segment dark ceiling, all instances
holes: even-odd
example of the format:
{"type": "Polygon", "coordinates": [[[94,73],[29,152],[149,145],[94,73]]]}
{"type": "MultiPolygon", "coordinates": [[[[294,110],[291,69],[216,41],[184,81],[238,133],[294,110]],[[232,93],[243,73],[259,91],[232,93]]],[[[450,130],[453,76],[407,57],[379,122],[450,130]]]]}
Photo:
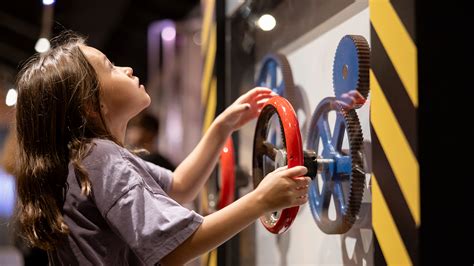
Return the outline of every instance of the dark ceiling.
{"type": "MultiPolygon", "coordinates": [[[[74,30],[88,37],[88,44],[102,50],[116,65],[125,65],[133,67],[136,74],[146,81],[146,48],[147,27],[151,22],[162,19],[181,20],[195,13],[199,14],[199,0],[83,0],[79,1],[63,0],[56,0],[54,11],[53,35],[64,29],[74,30]]],[[[0,78],[10,80],[16,73],[21,62],[26,59],[34,53],[34,46],[40,34],[43,5],[41,0],[23,0],[11,1],[5,0],[0,7],[0,78]]]]}

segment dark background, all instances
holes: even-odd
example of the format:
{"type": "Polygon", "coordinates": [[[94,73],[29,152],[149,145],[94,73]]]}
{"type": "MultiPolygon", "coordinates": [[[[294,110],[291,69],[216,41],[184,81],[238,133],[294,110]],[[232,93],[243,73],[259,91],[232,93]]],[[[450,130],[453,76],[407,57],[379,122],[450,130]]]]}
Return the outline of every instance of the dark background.
{"type": "MultiPolygon", "coordinates": [[[[164,19],[181,20],[195,13],[200,14],[200,0],[98,0],[91,0],[71,1],[59,0],[55,2],[54,11],[53,35],[65,29],[73,30],[88,37],[88,44],[97,48],[105,53],[115,64],[131,66],[140,78],[147,81],[146,73],[147,29],[149,24],[156,20],[164,19]]],[[[10,81],[17,71],[20,63],[35,53],[34,46],[40,35],[43,5],[41,0],[26,0],[8,1],[4,0],[0,5],[0,72],[4,79],[10,81]]]]}

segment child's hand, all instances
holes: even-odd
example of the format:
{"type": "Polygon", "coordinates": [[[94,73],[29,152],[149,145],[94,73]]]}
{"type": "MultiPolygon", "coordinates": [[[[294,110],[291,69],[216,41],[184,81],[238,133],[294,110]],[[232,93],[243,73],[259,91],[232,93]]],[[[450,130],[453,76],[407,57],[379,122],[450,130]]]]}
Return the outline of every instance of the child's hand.
{"type": "Polygon", "coordinates": [[[343,109],[349,110],[347,109],[352,109],[360,107],[366,102],[366,99],[356,90],[352,90],[347,93],[342,94],[340,100],[337,100],[337,103],[341,105],[343,109]]]}
{"type": "Polygon", "coordinates": [[[239,97],[236,101],[220,114],[216,120],[227,129],[231,132],[237,130],[252,119],[257,118],[260,113],[262,108],[268,99],[278,94],[271,91],[270,89],[262,87],[256,87],[239,97]]]}
{"type": "Polygon", "coordinates": [[[260,183],[254,192],[258,193],[258,202],[263,204],[264,212],[279,210],[295,206],[301,205],[307,202],[307,198],[308,190],[311,179],[306,176],[301,176],[307,173],[307,168],[303,166],[297,166],[289,169],[286,167],[281,167],[268,174],[260,183]],[[299,177],[295,179],[294,177],[299,177]]]}

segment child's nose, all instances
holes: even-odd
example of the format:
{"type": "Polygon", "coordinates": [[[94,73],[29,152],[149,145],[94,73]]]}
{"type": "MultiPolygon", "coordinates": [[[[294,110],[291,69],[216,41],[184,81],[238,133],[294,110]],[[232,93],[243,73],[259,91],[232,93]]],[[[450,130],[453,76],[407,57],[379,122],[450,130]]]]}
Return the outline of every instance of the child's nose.
{"type": "Polygon", "coordinates": [[[125,67],[125,73],[129,76],[131,77],[133,74],[133,69],[130,67],[125,67]]]}

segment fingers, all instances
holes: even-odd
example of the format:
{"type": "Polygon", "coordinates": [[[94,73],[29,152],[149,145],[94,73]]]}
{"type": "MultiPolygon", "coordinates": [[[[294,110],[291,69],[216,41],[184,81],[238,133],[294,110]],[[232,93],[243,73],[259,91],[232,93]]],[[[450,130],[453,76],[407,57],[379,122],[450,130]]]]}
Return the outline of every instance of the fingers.
{"type": "Polygon", "coordinates": [[[302,177],[298,179],[294,180],[296,184],[296,187],[294,191],[294,196],[295,196],[294,200],[294,204],[296,205],[300,205],[305,204],[308,200],[308,195],[309,185],[311,181],[310,177],[305,176],[307,177],[302,177]]]}
{"type": "Polygon", "coordinates": [[[292,178],[302,176],[306,174],[307,172],[307,168],[303,166],[296,166],[282,171],[281,173],[283,176],[292,178]]]}
{"type": "Polygon", "coordinates": [[[263,87],[257,87],[255,88],[250,90],[241,96],[241,97],[246,98],[252,98],[258,95],[262,95],[260,94],[267,95],[272,94],[273,92],[271,89],[263,87]]]}
{"type": "Polygon", "coordinates": [[[349,108],[354,106],[356,102],[356,100],[354,96],[348,93],[345,93],[341,95],[341,100],[347,108],[348,106],[349,108]]]}
{"type": "Polygon", "coordinates": [[[352,97],[354,104],[357,105],[363,105],[366,101],[366,99],[361,95],[359,91],[355,90],[352,90],[347,93],[352,97]]]}
{"type": "Polygon", "coordinates": [[[251,100],[257,96],[262,95],[267,95],[274,96],[275,94],[273,91],[267,88],[263,87],[257,87],[248,91],[244,94],[239,97],[236,102],[245,102],[251,100]]]}
{"type": "Polygon", "coordinates": [[[246,103],[242,104],[238,104],[235,108],[235,112],[243,112],[241,111],[249,110],[251,106],[250,104],[246,103]]]}
{"type": "MultiPolygon", "coordinates": [[[[308,176],[302,176],[307,173],[307,168],[303,166],[297,166],[290,168],[284,166],[276,169],[270,174],[271,178],[264,180],[267,181],[265,185],[261,187],[263,192],[268,189],[269,197],[272,198],[270,208],[276,210],[305,204],[308,200],[308,192],[311,180],[308,176]]],[[[259,186],[259,187],[263,184],[263,180],[259,186]]]]}
{"type": "Polygon", "coordinates": [[[275,174],[292,179],[297,185],[297,187],[304,187],[310,183],[311,182],[311,178],[304,176],[303,175],[307,173],[307,168],[303,166],[296,166],[288,169],[288,166],[283,166],[278,168],[277,168],[272,172],[275,174]]]}
{"type": "Polygon", "coordinates": [[[307,168],[303,166],[297,166],[289,169],[286,167],[281,167],[275,170],[275,173],[279,173],[278,174],[291,179],[293,183],[291,186],[295,188],[296,190],[300,191],[298,195],[300,196],[306,194],[310,184],[311,180],[308,176],[302,176],[307,173],[307,168]]]}
{"type": "Polygon", "coordinates": [[[252,99],[253,102],[258,102],[262,100],[267,100],[273,97],[273,92],[271,93],[259,94],[255,95],[252,99]]]}
{"type": "Polygon", "coordinates": [[[296,177],[302,176],[307,173],[307,168],[303,166],[297,166],[290,168],[289,169],[287,165],[274,169],[273,173],[279,173],[283,176],[291,178],[296,177]]]}
{"type": "Polygon", "coordinates": [[[341,100],[336,100],[336,103],[340,105],[341,108],[346,109],[352,109],[351,105],[349,105],[343,101],[341,100]]]}
{"type": "Polygon", "coordinates": [[[266,87],[256,87],[252,89],[248,92],[246,93],[270,93],[274,92],[270,89],[266,87]]]}
{"type": "Polygon", "coordinates": [[[341,95],[341,100],[336,101],[345,109],[351,109],[359,107],[363,105],[366,101],[366,99],[361,95],[359,91],[355,90],[352,90],[348,92],[341,95]]]}
{"type": "Polygon", "coordinates": [[[355,90],[352,90],[348,92],[349,95],[357,99],[365,99],[359,91],[355,90]]]}
{"type": "Polygon", "coordinates": [[[301,197],[297,197],[294,202],[294,206],[297,206],[302,205],[306,203],[307,203],[308,199],[308,195],[306,194],[302,195],[301,197]]]}
{"type": "Polygon", "coordinates": [[[303,177],[299,177],[294,179],[294,181],[296,184],[296,189],[298,190],[306,188],[308,188],[311,181],[311,179],[309,177],[305,176],[303,177]]]}

